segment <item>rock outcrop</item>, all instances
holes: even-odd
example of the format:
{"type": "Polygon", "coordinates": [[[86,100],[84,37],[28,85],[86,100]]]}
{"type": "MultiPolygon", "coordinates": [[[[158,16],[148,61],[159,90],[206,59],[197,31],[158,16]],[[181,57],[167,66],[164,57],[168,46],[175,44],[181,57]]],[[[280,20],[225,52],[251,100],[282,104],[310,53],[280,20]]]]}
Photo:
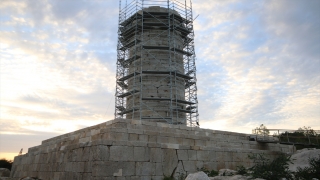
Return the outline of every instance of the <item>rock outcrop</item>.
{"type": "Polygon", "coordinates": [[[200,171],[200,172],[193,173],[188,175],[186,179],[184,180],[210,180],[208,176],[204,172],[200,171]]]}
{"type": "Polygon", "coordinates": [[[301,149],[303,150],[299,150],[291,156],[291,159],[293,163],[289,165],[289,170],[292,171],[297,171],[297,168],[300,167],[302,168],[309,167],[309,158],[314,158],[319,156],[320,154],[320,149],[301,149]]]}

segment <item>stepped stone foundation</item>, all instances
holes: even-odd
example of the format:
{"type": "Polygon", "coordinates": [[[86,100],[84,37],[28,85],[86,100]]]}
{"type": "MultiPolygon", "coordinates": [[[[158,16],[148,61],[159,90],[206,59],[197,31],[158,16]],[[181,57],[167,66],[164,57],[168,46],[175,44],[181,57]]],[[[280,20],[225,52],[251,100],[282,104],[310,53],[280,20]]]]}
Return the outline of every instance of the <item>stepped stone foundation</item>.
{"type": "Polygon", "coordinates": [[[281,153],[291,153],[295,151],[294,146],[289,145],[271,144],[260,144],[255,141],[249,141],[247,134],[188,127],[184,125],[173,125],[162,123],[132,120],[116,119],[97,125],[66,134],[43,141],[41,145],[29,149],[27,154],[15,157],[11,173],[12,180],[17,180],[24,176],[37,177],[44,180],[103,180],[107,179],[116,180],[135,180],[146,179],[161,180],[166,176],[173,176],[177,178],[181,176],[196,172],[198,168],[203,168],[218,170],[222,168],[226,168],[235,169],[237,165],[251,166],[252,162],[246,156],[251,153],[264,153],[267,157],[272,158],[281,153]]]}

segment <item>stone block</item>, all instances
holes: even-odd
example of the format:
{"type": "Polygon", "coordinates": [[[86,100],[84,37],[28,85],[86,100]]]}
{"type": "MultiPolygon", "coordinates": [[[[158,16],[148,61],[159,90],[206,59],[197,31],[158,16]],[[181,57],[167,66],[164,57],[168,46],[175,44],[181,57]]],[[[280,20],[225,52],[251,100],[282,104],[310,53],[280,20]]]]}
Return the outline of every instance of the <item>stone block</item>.
{"type": "Polygon", "coordinates": [[[142,123],[142,121],[140,120],[131,120],[131,124],[137,125],[141,125],[142,123]]]}
{"type": "Polygon", "coordinates": [[[183,165],[186,172],[187,171],[189,173],[197,172],[197,170],[196,161],[183,161],[183,165]]]}
{"type": "Polygon", "coordinates": [[[92,177],[91,173],[83,173],[82,178],[83,176],[83,180],[87,180],[92,179],[92,177]]]}
{"type": "Polygon", "coordinates": [[[189,162],[191,160],[195,160],[193,161],[197,160],[197,152],[194,150],[187,150],[189,162]]]}
{"type": "Polygon", "coordinates": [[[158,131],[144,130],[144,134],[152,136],[155,136],[159,135],[158,131]]]}
{"type": "Polygon", "coordinates": [[[138,134],[132,133],[130,133],[129,136],[129,141],[138,141],[138,136],[139,138],[138,134]]]}
{"type": "Polygon", "coordinates": [[[143,134],[139,134],[138,137],[138,141],[147,142],[148,142],[148,135],[143,134]]]}
{"type": "Polygon", "coordinates": [[[168,137],[158,136],[157,139],[157,143],[168,143],[169,141],[168,137]]]}
{"type": "MultiPolygon", "coordinates": [[[[73,169],[73,162],[66,162],[66,169],[64,169],[68,172],[72,172],[73,171],[72,167],[73,169]]],[[[40,171],[44,171],[44,168],[43,170],[44,166],[41,166],[41,167],[40,171]]]]}
{"type": "Polygon", "coordinates": [[[183,141],[183,145],[192,146],[194,146],[195,142],[195,140],[187,138],[184,138],[183,141]]]}
{"type": "Polygon", "coordinates": [[[92,129],[91,132],[91,136],[92,136],[96,135],[100,133],[100,129],[92,129]]]}
{"type": "Polygon", "coordinates": [[[131,134],[143,134],[143,130],[141,129],[128,129],[128,133],[131,134]]]}
{"type": "Polygon", "coordinates": [[[108,158],[112,161],[133,161],[133,147],[123,146],[111,146],[110,149],[110,158],[108,158]]]}
{"type": "Polygon", "coordinates": [[[177,141],[177,140],[173,135],[172,137],[168,137],[168,143],[173,144],[178,144],[177,141]]]}
{"type": "Polygon", "coordinates": [[[163,166],[162,168],[162,163],[155,163],[155,175],[158,176],[163,176],[163,168],[162,170],[163,166]]]}
{"type": "Polygon", "coordinates": [[[84,137],[79,139],[79,143],[86,143],[91,141],[91,137],[84,137]]]}
{"type": "Polygon", "coordinates": [[[108,146],[103,145],[100,145],[96,146],[92,146],[90,149],[90,157],[89,159],[93,161],[97,161],[104,160],[104,161],[109,160],[110,155],[110,151],[108,146]]]}
{"type": "MultiPolygon", "coordinates": [[[[122,141],[118,140],[120,141],[114,141],[112,142],[112,146],[128,146],[128,142],[129,141],[122,141]]],[[[130,146],[132,145],[129,145],[129,147],[130,146]]],[[[129,142],[130,144],[130,140],[129,142]]]]}
{"type": "Polygon", "coordinates": [[[72,172],[79,172],[79,173],[84,171],[84,162],[73,162],[72,165],[72,172]]]}
{"type": "Polygon", "coordinates": [[[148,143],[147,145],[148,147],[157,148],[161,147],[161,144],[159,143],[148,143]]]}
{"type": "Polygon", "coordinates": [[[117,177],[121,177],[122,175],[122,169],[119,169],[118,172],[113,173],[113,176],[117,177]]]}
{"type": "Polygon", "coordinates": [[[124,162],[126,163],[120,162],[102,161],[95,161],[97,162],[93,162],[92,171],[92,176],[101,177],[106,177],[108,176],[113,177],[115,173],[118,173],[119,176],[119,172],[121,168],[122,174],[122,176],[134,176],[135,174],[135,163],[133,162],[124,162]]]}
{"type": "Polygon", "coordinates": [[[157,142],[157,136],[153,135],[148,135],[148,142],[157,142]]]}
{"type": "Polygon", "coordinates": [[[161,143],[161,148],[172,149],[179,149],[179,144],[178,144],[164,143],[162,145],[161,143]]]}
{"type": "Polygon", "coordinates": [[[145,147],[135,147],[133,148],[134,154],[134,161],[149,161],[150,157],[149,152],[149,148],[145,147]]]}
{"type": "Polygon", "coordinates": [[[175,137],[175,142],[178,144],[182,145],[183,143],[183,138],[179,137],[175,137]]]}
{"type": "Polygon", "coordinates": [[[155,175],[155,163],[149,162],[136,162],[136,175],[139,176],[151,176],[155,175]]]}
{"type": "Polygon", "coordinates": [[[107,132],[103,134],[102,138],[105,139],[115,141],[128,141],[128,134],[126,133],[110,132],[107,132]]]}
{"type": "Polygon", "coordinates": [[[217,168],[217,162],[204,162],[203,165],[203,167],[209,170],[217,170],[215,171],[219,170],[217,168]]]}
{"type": "Polygon", "coordinates": [[[118,123],[114,123],[110,126],[113,128],[123,128],[127,129],[127,123],[125,122],[116,122],[118,123]]]}
{"type": "Polygon", "coordinates": [[[84,172],[89,173],[93,172],[92,171],[92,161],[87,161],[89,162],[84,162],[84,172]]]}
{"type": "Polygon", "coordinates": [[[186,150],[177,150],[178,160],[188,160],[189,159],[188,156],[188,151],[186,150]]]}
{"type": "Polygon", "coordinates": [[[178,164],[178,159],[177,154],[175,149],[163,149],[163,158],[162,162],[163,170],[163,174],[168,177],[172,175],[173,171],[174,171],[178,164]]]}
{"type": "Polygon", "coordinates": [[[150,148],[150,162],[162,162],[163,156],[163,152],[161,148],[150,148]]]}

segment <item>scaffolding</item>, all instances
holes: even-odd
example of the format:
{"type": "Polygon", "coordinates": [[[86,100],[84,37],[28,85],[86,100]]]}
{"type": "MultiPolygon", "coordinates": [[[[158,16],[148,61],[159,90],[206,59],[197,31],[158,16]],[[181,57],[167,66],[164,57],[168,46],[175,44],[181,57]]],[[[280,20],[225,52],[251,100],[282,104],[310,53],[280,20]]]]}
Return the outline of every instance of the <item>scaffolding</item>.
{"type": "Polygon", "coordinates": [[[121,0],[119,2],[119,18],[117,56],[116,87],[115,100],[115,118],[134,119],[161,122],[165,122],[171,124],[183,124],[193,127],[199,127],[198,110],[196,68],[195,62],[196,58],[194,44],[193,18],[191,2],[175,0],[133,0],[122,4],[121,0]]]}

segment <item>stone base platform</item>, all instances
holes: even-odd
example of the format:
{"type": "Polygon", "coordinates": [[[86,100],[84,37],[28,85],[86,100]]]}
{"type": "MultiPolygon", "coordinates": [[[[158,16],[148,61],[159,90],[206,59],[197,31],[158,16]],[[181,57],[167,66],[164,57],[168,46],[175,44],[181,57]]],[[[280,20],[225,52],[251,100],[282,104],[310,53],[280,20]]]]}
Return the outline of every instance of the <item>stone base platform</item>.
{"type": "Polygon", "coordinates": [[[27,154],[15,157],[11,173],[12,179],[17,180],[22,177],[28,176],[33,177],[37,177],[44,180],[103,180],[107,179],[116,180],[135,180],[146,179],[161,180],[166,176],[172,176],[176,178],[195,172],[199,169],[204,167],[210,170],[217,170],[223,168],[235,169],[237,165],[251,166],[252,162],[246,156],[251,153],[264,153],[267,157],[272,158],[281,153],[293,153],[295,150],[294,146],[289,145],[271,144],[260,144],[254,141],[249,141],[247,134],[188,127],[183,125],[173,125],[162,123],[143,121],[120,119],[116,119],[101,124],[86,128],[43,141],[41,145],[29,149],[27,154]]]}

